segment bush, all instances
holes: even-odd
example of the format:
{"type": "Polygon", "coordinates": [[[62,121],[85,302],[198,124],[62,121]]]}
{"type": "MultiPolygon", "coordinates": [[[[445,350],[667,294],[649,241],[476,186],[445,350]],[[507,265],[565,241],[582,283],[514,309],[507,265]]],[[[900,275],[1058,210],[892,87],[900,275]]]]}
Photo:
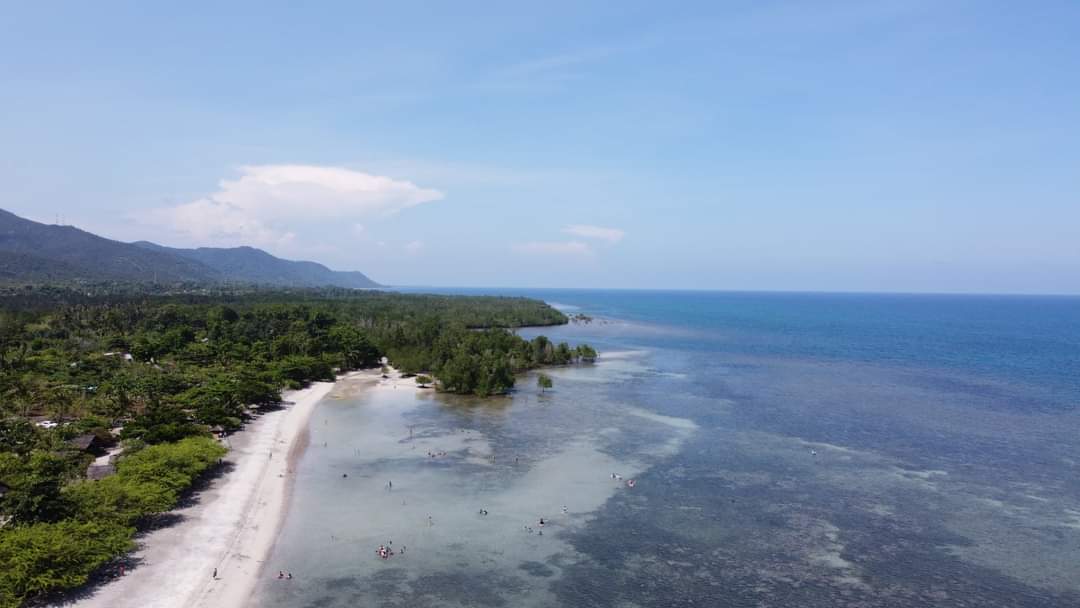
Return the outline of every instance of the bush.
{"type": "Polygon", "coordinates": [[[167,511],[176,504],[178,493],[164,484],[124,478],[118,475],[113,475],[97,481],[80,481],[64,489],[64,496],[70,503],[77,519],[85,521],[103,521],[125,526],[133,526],[146,516],[167,511]]]}
{"type": "Polygon", "coordinates": [[[133,529],[107,522],[78,522],[69,520],[57,523],[44,523],[6,528],[0,531],[0,575],[0,608],[16,608],[27,599],[57,590],[75,587],[86,582],[90,574],[107,562],[132,548],[133,529]]]}
{"type": "Polygon", "coordinates": [[[199,476],[213,466],[227,451],[214,440],[203,437],[192,437],[173,444],[162,444],[151,446],[124,458],[117,465],[117,474],[98,481],[81,481],[66,487],[63,493],[75,514],[76,519],[91,521],[108,521],[126,526],[136,525],[144,517],[167,511],[175,505],[180,494],[199,476]]]}
{"type": "Polygon", "coordinates": [[[228,451],[214,440],[207,437],[190,437],[175,443],[154,445],[120,461],[117,467],[117,475],[123,479],[139,482],[158,483],[175,492],[179,492],[188,487],[192,481],[219,460],[228,451]]]}
{"type": "Polygon", "coordinates": [[[69,462],[61,456],[49,452],[35,451],[24,459],[10,453],[0,453],[0,479],[10,486],[0,503],[0,512],[12,518],[16,524],[56,521],[65,517],[68,513],[68,504],[62,499],[61,489],[71,474],[69,462]]]}

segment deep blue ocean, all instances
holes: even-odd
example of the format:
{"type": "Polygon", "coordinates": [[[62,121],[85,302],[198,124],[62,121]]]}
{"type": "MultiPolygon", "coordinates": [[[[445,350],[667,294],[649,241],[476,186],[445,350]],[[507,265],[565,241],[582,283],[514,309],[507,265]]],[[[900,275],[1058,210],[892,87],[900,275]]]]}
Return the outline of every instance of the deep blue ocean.
{"type": "MultiPolygon", "coordinates": [[[[689,352],[721,353],[881,364],[980,375],[998,382],[1025,384],[1039,394],[1050,392],[1058,397],[1041,404],[1044,408],[1080,406],[1080,297],[792,293],[553,289],[416,289],[404,290],[435,293],[489,294],[534,297],[563,308],[568,314],[581,312],[631,325],[615,339],[610,332],[597,332],[596,339],[611,339],[616,346],[639,345],[689,352]]],[[[587,334],[577,328],[574,335],[587,334]]]]}
{"type": "MultiPolygon", "coordinates": [[[[434,397],[402,415],[440,441],[454,431],[479,434],[494,466],[483,468],[467,457],[426,481],[456,479],[446,492],[466,502],[491,501],[509,513],[547,495],[513,487],[523,476],[567,502],[580,495],[581,516],[550,532],[543,545],[506,538],[489,519],[463,538],[424,537],[439,560],[337,575],[317,602],[266,592],[267,605],[347,605],[518,606],[1080,606],[1080,297],[745,293],[611,290],[411,289],[401,291],[529,296],[593,320],[560,327],[519,330],[523,335],[590,343],[602,352],[594,368],[555,373],[555,391],[537,396],[530,376],[521,379],[517,394],[497,406],[466,399],[434,397]],[[637,487],[594,490],[591,483],[618,465],[636,473],[637,487]],[[473,563],[473,551],[501,557],[473,563]]],[[[313,477],[340,467],[362,477],[429,475],[433,472],[389,457],[374,462],[317,454],[304,457],[313,477]]],[[[313,507],[298,497],[278,550],[278,560],[315,559],[313,507]]],[[[360,402],[327,427],[370,424],[360,402]]],[[[301,475],[297,496],[337,492],[322,485],[305,490],[301,475]]],[[[413,533],[399,522],[385,522],[400,536],[413,533]]],[[[447,504],[431,492],[412,498],[447,504]]],[[[320,511],[319,520],[334,520],[333,512],[320,511]]],[[[471,519],[454,526],[471,530],[471,519]]]]}

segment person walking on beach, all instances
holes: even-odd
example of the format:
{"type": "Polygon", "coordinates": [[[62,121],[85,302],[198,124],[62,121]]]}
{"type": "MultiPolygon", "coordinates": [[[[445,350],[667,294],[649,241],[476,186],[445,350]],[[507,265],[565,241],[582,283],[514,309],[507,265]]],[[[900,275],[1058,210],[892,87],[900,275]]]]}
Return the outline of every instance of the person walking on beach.
{"type": "Polygon", "coordinates": [[[217,568],[214,568],[213,571],[212,575],[212,579],[215,579],[215,581],[218,577],[218,572],[217,568]]]}

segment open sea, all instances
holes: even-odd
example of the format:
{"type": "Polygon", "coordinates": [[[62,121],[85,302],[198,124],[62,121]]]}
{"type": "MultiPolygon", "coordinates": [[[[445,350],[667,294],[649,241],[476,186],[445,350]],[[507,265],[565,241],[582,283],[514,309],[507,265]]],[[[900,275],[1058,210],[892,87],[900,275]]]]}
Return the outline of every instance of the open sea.
{"type": "Polygon", "coordinates": [[[366,392],[339,386],[312,415],[310,447],[298,464],[290,512],[254,600],[260,606],[621,607],[721,606],[772,607],[1080,607],[1080,298],[1052,297],[741,293],[660,291],[424,289],[411,291],[532,296],[594,321],[519,332],[593,345],[602,352],[598,364],[551,369],[555,388],[541,395],[534,374],[521,377],[514,395],[481,400],[400,389],[366,392]],[[374,554],[380,543],[396,549],[388,560],[374,554]],[[281,568],[295,574],[289,582],[270,576],[281,568]]]}

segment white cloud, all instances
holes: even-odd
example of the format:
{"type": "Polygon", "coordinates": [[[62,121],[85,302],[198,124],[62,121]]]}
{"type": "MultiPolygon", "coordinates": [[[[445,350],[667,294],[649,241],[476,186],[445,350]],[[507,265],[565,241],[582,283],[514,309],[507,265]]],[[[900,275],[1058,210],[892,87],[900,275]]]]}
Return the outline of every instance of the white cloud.
{"type": "Polygon", "coordinates": [[[579,237],[604,240],[610,243],[615,243],[621,240],[625,236],[625,232],[620,229],[586,225],[570,225],[563,228],[562,232],[579,237]]]}
{"type": "Polygon", "coordinates": [[[562,241],[554,242],[551,241],[547,242],[529,242],[517,244],[512,247],[514,251],[521,253],[534,254],[557,255],[592,255],[592,249],[585,243],[574,241],[562,241]]]}
{"type": "MultiPolygon", "coordinates": [[[[239,178],[222,180],[216,192],[186,204],[155,210],[154,219],[193,239],[258,244],[280,244],[290,242],[295,237],[288,227],[292,223],[390,216],[410,207],[442,199],[444,194],[437,190],[421,188],[410,182],[342,168],[305,165],[259,165],[241,167],[239,178]]],[[[354,234],[360,224],[353,224],[354,234]]]]}
{"type": "Polygon", "coordinates": [[[287,244],[295,238],[291,231],[273,228],[258,218],[227,204],[223,204],[207,199],[200,199],[190,203],[154,211],[154,219],[197,241],[235,241],[239,244],[287,244]]]}
{"type": "Polygon", "coordinates": [[[414,240],[406,244],[405,247],[406,252],[410,254],[415,255],[419,253],[423,250],[424,246],[423,242],[418,240],[414,240]]]}
{"type": "Polygon", "coordinates": [[[363,234],[365,230],[365,226],[359,223],[355,223],[352,228],[353,235],[359,236],[363,234]]]}

